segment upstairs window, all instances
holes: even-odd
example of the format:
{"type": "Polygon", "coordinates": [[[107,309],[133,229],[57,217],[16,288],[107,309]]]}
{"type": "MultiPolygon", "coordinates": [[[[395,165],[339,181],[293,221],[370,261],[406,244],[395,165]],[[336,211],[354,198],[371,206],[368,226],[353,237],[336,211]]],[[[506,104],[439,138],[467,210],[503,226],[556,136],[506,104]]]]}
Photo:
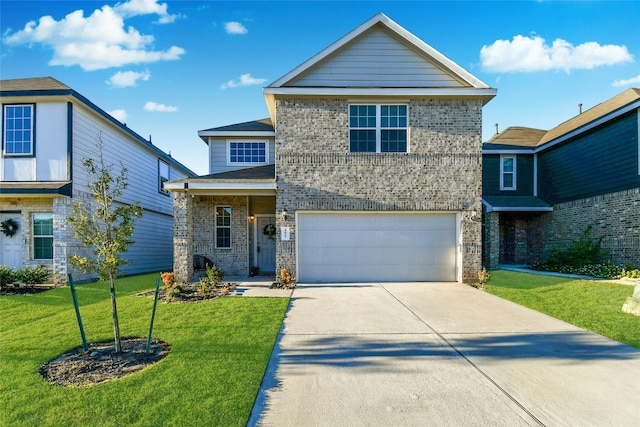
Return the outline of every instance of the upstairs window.
{"type": "Polygon", "coordinates": [[[228,144],[228,164],[266,164],[268,160],[267,142],[253,142],[231,141],[228,144]]]}
{"type": "Polygon", "coordinates": [[[159,159],[158,162],[158,179],[159,191],[165,194],[168,194],[168,191],[164,188],[164,184],[170,179],[170,167],[168,163],[164,161],[159,159]]]}
{"type": "Polygon", "coordinates": [[[516,190],[516,157],[514,154],[509,156],[501,156],[500,165],[500,190],[516,190]]]}
{"type": "Polygon", "coordinates": [[[5,155],[33,155],[34,129],[34,119],[33,115],[34,109],[34,105],[5,105],[3,113],[4,121],[4,151],[5,155]]]}
{"type": "Polygon", "coordinates": [[[378,153],[393,152],[407,152],[408,117],[407,110],[407,105],[349,105],[349,145],[351,153],[366,152],[378,153]]]}
{"type": "Polygon", "coordinates": [[[231,206],[216,206],[215,213],[215,247],[219,249],[231,249],[231,206]]]}
{"type": "Polygon", "coordinates": [[[33,256],[34,260],[48,260],[53,259],[53,215],[50,213],[33,213],[33,256]]]}

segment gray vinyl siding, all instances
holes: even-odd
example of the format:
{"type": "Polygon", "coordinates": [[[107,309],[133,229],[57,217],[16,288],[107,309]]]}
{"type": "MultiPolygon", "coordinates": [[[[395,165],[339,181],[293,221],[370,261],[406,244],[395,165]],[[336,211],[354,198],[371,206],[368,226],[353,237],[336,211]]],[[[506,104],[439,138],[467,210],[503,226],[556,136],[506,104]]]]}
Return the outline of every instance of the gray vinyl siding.
{"type": "Polygon", "coordinates": [[[484,196],[533,196],[533,179],[534,175],[533,156],[520,154],[516,155],[517,160],[516,167],[516,190],[500,190],[500,155],[491,155],[485,154],[483,157],[483,172],[482,176],[483,188],[482,192],[484,196]]]}
{"type": "Polygon", "coordinates": [[[640,187],[640,177],[638,170],[638,119],[636,110],[604,125],[542,152],[538,156],[539,197],[551,204],[640,187]]]}
{"type": "Polygon", "coordinates": [[[264,164],[250,165],[245,164],[241,165],[229,165],[227,157],[227,141],[268,141],[268,164],[275,164],[275,140],[271,137],[231,137],[229,138],[209,138],[209,148],[210,162],[209,173],[211,174],[231,171],[249,168],[257,166],[261,166],[264,164]]]}
{"type": "Polygon", "coordinates": [[[429,60],[395,38],[391,34],[380,28],[375,28],[324,61],[319,65],[300,77],[288,83],[286,86],[319,87],[463,87],[464,85],[436,66],[429,60]]]}

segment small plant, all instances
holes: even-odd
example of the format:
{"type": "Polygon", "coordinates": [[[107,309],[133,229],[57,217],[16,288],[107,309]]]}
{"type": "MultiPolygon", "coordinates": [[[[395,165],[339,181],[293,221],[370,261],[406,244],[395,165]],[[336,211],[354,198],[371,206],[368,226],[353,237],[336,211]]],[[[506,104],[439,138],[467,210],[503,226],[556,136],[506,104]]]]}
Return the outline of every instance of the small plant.
{"type": "Polygon", "coordinates": [[[201,278],[200,282],[197,289],[199,294],[204,298],[207,296],[212,286],[209,281],[205,278],[201,278]]]}
{"type": "Polygon", "coordinates": [[[288,269],[284,268],[280,270],[280,279],[282,283],[282,284],[286,285],[290,284],[290,283],[292,279],[291,275],[288,269]]]}
{"type": "Polygon", "coordinates": [[[181,283],[174,282],[170,285],[165,287],[165,295],[164,300],[165,302],[169,302],[173,301],[174,298],[178,296],[182,293],[184,289],[181,283]]]}
{"type": "Polygon", "coordinates": [[[0,287],[2,287],[8,284],[10,284],[16,281],[17,280],[14,271],[8,267],[4,265],[0,265],[0,287]]]}
{"type": "Polygon", "coordinates": [[[206,265],[206,277],[202,279],[207,281],[211,286],[216,286],[224,277],[224,272],[218,267],[214,265],[212,266],[206,265]]]}
{"type": "Polygon", "coordinates": [[[26,266],[15,271],[15,279],[23,283],[28,284],[41,284],[46,282],[50,276],[50,272],[43,266],[31,267],[26,266]]]}
{"type": "Polygon", "coordinates": [[[169,287],[174,283],[175,279],[175,274],[172,272],[162,272],[161,274],[160,272],[161,279],[164,284],[165,287],[169,287]]]}

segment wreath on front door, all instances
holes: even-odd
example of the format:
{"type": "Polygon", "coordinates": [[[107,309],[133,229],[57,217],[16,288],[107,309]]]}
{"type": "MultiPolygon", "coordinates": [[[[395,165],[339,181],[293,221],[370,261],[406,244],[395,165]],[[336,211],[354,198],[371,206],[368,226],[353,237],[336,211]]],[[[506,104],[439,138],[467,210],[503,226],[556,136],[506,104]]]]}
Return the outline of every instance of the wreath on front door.
{"type": "Polygon", "coordinates": [[[267,236],[268,238],[273,239],[273,236],[274,238],[276,232],[276,228],[274,224],[267,224],[263,229],[263,234],[267,236]]]}
{"type": "Polygon", "coordinates": [[[5,236],[12,237],[17,231],[19,227],[18,223],[14,220],[14,219],[10,218],[3,221],[0,224],[0,230],[5,236]]]}

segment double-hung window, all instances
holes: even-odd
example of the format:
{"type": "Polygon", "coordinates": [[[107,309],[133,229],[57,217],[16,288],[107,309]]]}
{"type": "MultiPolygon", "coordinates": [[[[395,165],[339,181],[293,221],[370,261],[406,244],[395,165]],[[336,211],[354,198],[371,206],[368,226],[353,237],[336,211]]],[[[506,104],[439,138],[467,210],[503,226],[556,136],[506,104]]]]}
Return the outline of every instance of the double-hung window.
{"type": "Polygon", "coordinates": [[[500,190],[516,190],[516,155],[503,155],[500,159],[500,190]]]}
{"type": "Polygon", "coordinates": [[[4,151],[5,155],[34,155],[34,104],[22,104],[20,105],[5,105],[3,113],[4,121],[4,151]]]}
{"type": "Polygon", "coordinates": [[[216,206],[215,211],[215,247],[219,249],[231,249],[231,206],[216,206]]]}
{"type": "Polygon", "coordinates": [[[268,156],[267,143],[264,141],[248,142],[250,141],[228,141],[228,164],[266,164],[268,161],[268,156]]]}
{"type": "Polygon", "coordinates": [[[168,191],[164,187],[165,182],[169,181],[170,177],[170,167],[168,163],[164,161],[159,159],[158,162],[158,179],[159,191],[165,194],[168,194],[168,191]]]}
{"type": "Polygon", "coordinates": [[[349,106],[349,148],[351,153],[362,152],[382,153],[387,152],[408,152],[408,105],[365,105],[355,104],[349,106]]]}
{"type": "Polygon", "coordinates": [[[33,213],[33,256],[34,260],[44,260],[53,259],[53,215],[50,213],[33,213]]]}

